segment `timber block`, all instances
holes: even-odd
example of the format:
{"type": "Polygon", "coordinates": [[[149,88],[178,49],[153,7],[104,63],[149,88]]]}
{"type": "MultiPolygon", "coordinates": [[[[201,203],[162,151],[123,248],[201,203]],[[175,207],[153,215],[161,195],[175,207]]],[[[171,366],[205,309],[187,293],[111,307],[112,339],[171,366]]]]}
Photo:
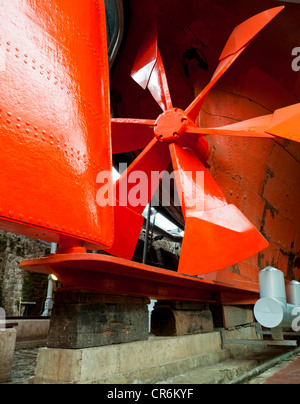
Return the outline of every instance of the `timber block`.
{"type": "Polygon", "coordinates": [[[198,334],[212,332],[214,328],[212,313],[205,304],[189,302],[158,302],[155,307],[152,313],[152,317],[151,332],[157,336],[180,336],[198,334]]]}
{"type": "Polygon", "coordinates": [[[11,372],[14,354],[15,350],[16,336],[16,329],[12,328],[13,329],[0,330],[0,381],[1,383],[9,381],[11,377],[11,372]]]}
{"type": "Polygon", "coordinates": [[[148,309],[149,299],[123,296],[103,295],[95,293],[80,291],[58,291],[55,296],[55,302],[51,317],[47,346],[50,348],[73,349],[77,349],[97,347],[101,346],[147,340],[149,336],[148,323],[148,309]]]}
{"type": "Polygon", "coordinates": [[[227,329],[254,323],[255,319],[254,321],[253,307],[249,306],[223,306],[223,310],[224,326],[227,329]]]}

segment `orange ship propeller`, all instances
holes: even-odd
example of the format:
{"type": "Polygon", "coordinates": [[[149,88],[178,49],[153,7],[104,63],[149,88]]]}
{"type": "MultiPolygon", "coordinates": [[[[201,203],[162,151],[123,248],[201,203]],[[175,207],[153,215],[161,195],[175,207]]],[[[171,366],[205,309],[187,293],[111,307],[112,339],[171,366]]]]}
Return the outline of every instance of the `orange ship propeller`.
{"type": "MultiPolygon", "coordinates": [[[[132,72],[133,79],[144,89],[148,88],[152,95],[163,111],[157,120],[112,119],[113,154],[146,148],[124,174],[114,187],[116,192],[128,174],[140,169],[150,178],[151,172],[167,169],[171,157],[186,226],[179,267],[179,272],[192,275],[199,275],[223,269],[242,261],[268,247],[268,243],[257,230],[235,206],[228,204],[222,192],[199,159],[200,154],[205,155],[207,146],[204,136],[212,134],[216,135],[273,138],[280,137],[300,142],[300,136],[297,128],[300,117],[300,104],[277,110],[273,114],[218,128],[200,128],[194,123],[208,94],[214,85],[247,47],[252,40],[284,7],[276,7],[256,15],[235,28],[221,55],[219,65],[210,82],[189,107],[184,111],[173,107],[164,67],[157,43],[156,29],[151,30],[136,59],[132,72]],[[194,194],[201,196],[199,200],[195,202],[194,194]],[[196,178],[196,173],[202,173],[200,180],[196,178]]],[[[141,214],[153,195],[153,190],[148,195],[148,200],[138,207],[117,206],[115,215],[117,228],[135,228],[130,237],[126,236],[126,249],[121,248],[124,238],[117,235],[111,254],[131,259],[142,227],[141,214]],[[131,214],[119,214],[124,209],[131,214]]]]}

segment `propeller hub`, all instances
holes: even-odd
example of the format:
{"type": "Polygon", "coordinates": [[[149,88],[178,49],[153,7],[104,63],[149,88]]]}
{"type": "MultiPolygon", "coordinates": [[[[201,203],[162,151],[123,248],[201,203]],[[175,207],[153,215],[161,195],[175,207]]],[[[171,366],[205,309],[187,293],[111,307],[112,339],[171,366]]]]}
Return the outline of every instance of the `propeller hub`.
{"type": "Polygon", "coordinates": [[[186,114],[181,110],[176,108],[168,110],[159,116],[154,126],[154,131],[155,135],[160,142],[171,143],[176,142],[186,131],[190,122],[190,121],[186,114]]]}

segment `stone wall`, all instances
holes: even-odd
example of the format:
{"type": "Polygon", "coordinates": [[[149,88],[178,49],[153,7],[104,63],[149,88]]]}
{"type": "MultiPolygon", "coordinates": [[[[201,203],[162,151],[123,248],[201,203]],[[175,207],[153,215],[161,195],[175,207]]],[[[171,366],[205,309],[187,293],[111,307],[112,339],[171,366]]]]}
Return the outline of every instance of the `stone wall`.
{"type": "Polygon", "coordinates": [[[36,302],[36,305],[31,307],[28,314],[36,316],[42,313],[47,291],[48,279],[46,275],[36,274],[26,272],[20,269],[20,262],[25,259],[37,258],[46,255],[50,254],[50,244],[42,241],[32,239],[22,236],[0,231],[0,306],[4,307],[7,316],[16,316],[19,312],[19,297],[24,301],[36,302]]]}

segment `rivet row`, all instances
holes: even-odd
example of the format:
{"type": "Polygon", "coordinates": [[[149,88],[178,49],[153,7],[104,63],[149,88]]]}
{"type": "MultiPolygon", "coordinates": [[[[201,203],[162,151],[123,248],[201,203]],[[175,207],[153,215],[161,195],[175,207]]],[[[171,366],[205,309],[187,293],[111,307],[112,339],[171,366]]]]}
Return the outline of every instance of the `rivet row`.
{"type": "Polygon", "coordinates": [[[50,222],[46,220],[39,219],[35,219],[31,216],[30,215],[27,219],[24,214],[20,213],[21,214],[16,214],[11,210],[7,211],[7,212],[2,208],[0,208],[0,215],[8,217],[12,219],[20,220],[23,222],[28,222],[32,224],[37,224],[40,226],[44,226],[48,228],[54,227],[52,228],[55,230],[65,232],[67,231],[68,233],[73,235],[82,237],[87,238],[91,240],[97,240],[97,236],[90,234],[85,233],[87,232],[82,232],[79,230],[74,230],[73,228],[69,228],[69,229],[64,225],[60,226],[60,225],[56,223],[52,226],[50,222]]]}
{"type": "MultiPolygon", "coordinates": [[[[60,150],[64,148],[68,150],[64,150],[65,156],[73,158],[79,161],[81,160],[91,168],[97,169],[97,165],[95,161],[91,162],[88,162],[88,156],[85,154],[81,154],[80,150],[75,150],[73,146],[69,147],[66,142],[62,143],[60,139],[56,138],[51,134],[47,137],[47,132],[43,129],[40,133],[38,126],[33,126],[26,120],[25,134],[29,136],[32,132],[34,137],[37,139],[41,136],[41,141],[45,142],[49,141],[49,145],[54,147],[60,150]]],[[[8,119],[4,118],[7,124],[11,126],[13,123],[13,115],[10,111],[5,114],[10,118],[8,119]]],[[[21,126],[22,118],[18,116],[16,119],[17,123],[16,122],[16,127],[18,130],[22,130],[22,124],[21,126]]],[[[0,114],[3,113],[0,107],[0,114]]],[[[3,116],[0,115],[0,121],[3,116]]]]}
{"type": "MultiPolygon", "coordinates": [[[[36,71],[40,69],[40,74],[48,78],[47,79],[48,81],[55,80],[53,81],[54,85],[59,86],[62,91],[67,90],[67,95],[71,95],[72,91],[72,87],[71,85],[67,85],[62,81],[60,81],[56,75],[53,74],[51,70],[46,70],[42,65],[38,67],[36,65],[36,60],[32,58],[32,69],[36,71]]],[[[89,103],[84,99],[86,98],[79,96],[81,95],[76,92],[74,92],[73,97],[74,99],[78,99],[82,106],[90,112],[93,116],[93,117],[99,121],[101,121],[101,116],[99,112],[89,103]]],[[[24,54],[25,59],[23,63],[28,64],[28,54],[24,54]]],[[[10,49],[6,50],[10,51],[10,49]]],[[[6,42],[9,43],[11,42],[6,42]]],[[[1,47],[1,42],[0,45],[1,47]]]]}

